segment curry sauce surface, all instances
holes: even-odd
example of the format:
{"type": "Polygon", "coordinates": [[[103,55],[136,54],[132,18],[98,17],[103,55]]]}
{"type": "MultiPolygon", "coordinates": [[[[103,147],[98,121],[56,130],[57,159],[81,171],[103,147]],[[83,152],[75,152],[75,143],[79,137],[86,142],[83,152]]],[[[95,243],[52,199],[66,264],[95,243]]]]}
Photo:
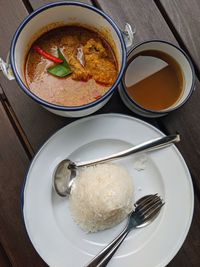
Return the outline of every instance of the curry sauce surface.
{"type": "Polygon", "coordinates": [[[78,106],[90,103],[98,99],[108,91],[115,81],[118,74],[118,68],[114,53],[108,42],[97,32],[78,26],[64,26],[52,30],[44,34],[34,42],[27,56],[25,67],[25,76],[26,82],[30,90],[39,97],[50,103],[66,106],[78,106]],[[39,54],[32,47],[36,45],[45,51],[57,57],[57,50],[59,47],[61,51],[70,65],[73,73],[68,76],[62,78],[54,76],[47,72],[47,69],[56,64],[39,54]],[[84,67],[77,58],[77,51],[81,46],[84,56],[84,67]]]}

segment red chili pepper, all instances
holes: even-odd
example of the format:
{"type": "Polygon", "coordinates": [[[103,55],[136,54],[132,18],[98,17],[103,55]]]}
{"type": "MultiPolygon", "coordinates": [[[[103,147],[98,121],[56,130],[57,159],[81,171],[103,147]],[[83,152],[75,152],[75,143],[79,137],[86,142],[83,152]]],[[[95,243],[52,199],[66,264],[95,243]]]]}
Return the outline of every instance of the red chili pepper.
{"type": "Polygon", "coordinates": [[[97,100],[102,97],[100,96],[102,95],[98,95],[98,96],[93,97],[97,100]]]}
{"type": "Polygon", "coordinates": [[[38,46],[34,46],[33,49],[39,54],[52,61],[56,63],[63,63],[63,60],[52,55],[48,53],[42,49],[38,46]]]}

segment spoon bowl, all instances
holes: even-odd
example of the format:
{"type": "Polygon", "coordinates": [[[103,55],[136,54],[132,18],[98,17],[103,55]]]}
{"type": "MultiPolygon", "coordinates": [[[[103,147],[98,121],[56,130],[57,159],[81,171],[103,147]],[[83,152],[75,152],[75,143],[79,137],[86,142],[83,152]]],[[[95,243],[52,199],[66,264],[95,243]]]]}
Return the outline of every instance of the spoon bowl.
{"type": "Polygon", "coordinates": [[[57,194],[63,197],[65,197],[70,194],[73,182],[75,177],[76,177],[77,171],[76,165],[72,161],[68,159],[64,159],[64,160],[60,162],[56,168],[55,172],[53,176],[53,182],[54,188],[57,194]]]}

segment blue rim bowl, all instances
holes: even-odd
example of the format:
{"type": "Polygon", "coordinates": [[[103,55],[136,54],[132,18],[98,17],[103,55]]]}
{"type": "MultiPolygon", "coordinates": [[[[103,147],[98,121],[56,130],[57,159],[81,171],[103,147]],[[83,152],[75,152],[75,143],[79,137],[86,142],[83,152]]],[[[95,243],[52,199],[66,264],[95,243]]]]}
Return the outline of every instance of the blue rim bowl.
{"type": "Polygon", "coordinates": [[[17,82],[23,91],[34,100],[41,105],[51,109],[63,111],[79,111],[91,108],[99,104],[111,96],[114,91],[117,87],[120,82],[122,77],[125,70],[126,62],[126,55],[127,57],[125,43],[121,32],[119,28],[113,20],[106,14],[100,10],[94,7],[84,3],[76,2],[63,1],[61,2],[57,2],[45,5],[37,9],[32,13],[24,19],[24,20],[19,26],[16,31],[14,35],[11,43],[10,54],[10,60],[12,69],[17,82]],[[21,32],[25,27],[29,21],[40,13],[48,9],[53,8],[57,6],[62,6],[67,6],[71,5],[76,6],[80,6],[91,10],[99,14],[109,22],[114,29],[117,34],[121,44],[122,61],[121,68],[119,72],[118,76],[115,82],[106,94],[105,94],[99,99],[93,102],[84,105],[78,106],[62,106],[50,103],[38,97],[37,95],[33,94],[22,80],[17,70],[15,62],[15,55],[16,51],[15,49],[18,38],[21,32]]]}

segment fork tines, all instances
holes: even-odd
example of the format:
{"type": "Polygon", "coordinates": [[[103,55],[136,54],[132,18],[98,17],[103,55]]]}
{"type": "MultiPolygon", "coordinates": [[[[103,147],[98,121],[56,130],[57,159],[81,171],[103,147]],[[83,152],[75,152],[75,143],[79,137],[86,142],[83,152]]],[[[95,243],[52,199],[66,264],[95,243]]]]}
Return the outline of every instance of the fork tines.
{"type": "Polygon", "coordinates": [[[149,195],[141,199],[137,202],[136,203],[136,207],[135,212],[137,212],[145,221],[150,219],[154,217],[158,212],[164,204],[164,203],[161,198],[161,197],[156,194],[152,195],[149,195]]]}

